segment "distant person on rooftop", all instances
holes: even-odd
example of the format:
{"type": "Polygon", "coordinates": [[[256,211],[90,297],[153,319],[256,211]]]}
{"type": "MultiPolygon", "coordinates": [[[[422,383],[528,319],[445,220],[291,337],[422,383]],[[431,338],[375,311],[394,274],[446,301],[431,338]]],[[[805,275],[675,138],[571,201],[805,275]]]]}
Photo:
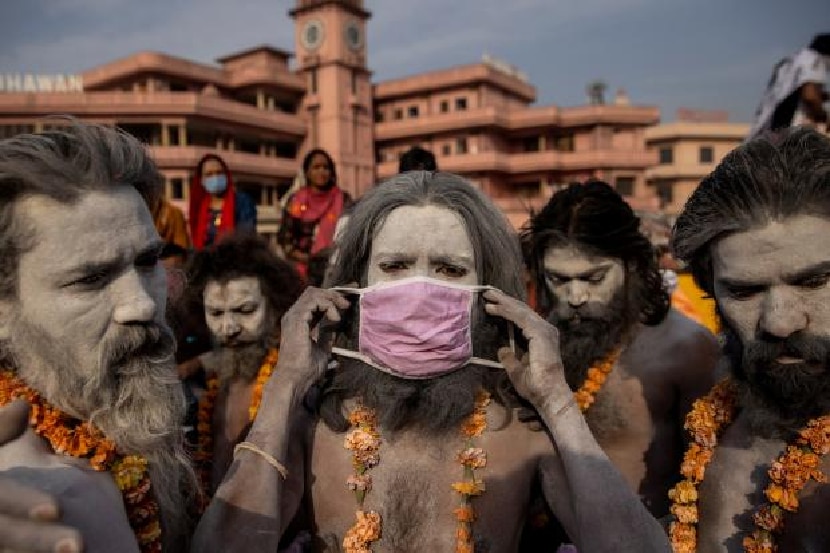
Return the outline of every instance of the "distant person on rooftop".
{"type": "Polygon", "coordinates": [[[438,171],[435,157],[433,153],[419,146],[413,146],[399,158],[399,173],[415,170],[438,171]]]}
{"type": "Polygon", "coordinates": [[[830,33],[816,35],[810,45],[783,59],[776,64],[754,118],[753,124],[747,140],[753,139],[765,131],[774,131],[798,125],[823,126],[827,124],[828,114],[823,104],[830,98],[825,87],[830,69],[830,33]]]}

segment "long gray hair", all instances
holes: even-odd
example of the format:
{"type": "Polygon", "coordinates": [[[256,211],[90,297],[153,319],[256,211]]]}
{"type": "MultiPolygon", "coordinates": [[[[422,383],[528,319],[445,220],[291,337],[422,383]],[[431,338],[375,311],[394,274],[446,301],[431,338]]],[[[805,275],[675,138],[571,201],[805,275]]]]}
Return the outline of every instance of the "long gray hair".
{"type": "Polygon", "coordinates": [[[373,188],[357,203],[338,243],[338,260],[333,270],[331,285],[336,286],[356,282],[362,286],[366,285],[369,259],[373,240],[389,214],[398,207],[431,205],[445,208],[458,214],[463,220],[474,251],[476,268],[481,283],[493,286],[516,298],[525,299],[526,294],[522,274],[523,263],[518,238],[509,223],[492,201],[470,183],[457,175],[424,171],[412,171],[394,177],[373,188]]]}

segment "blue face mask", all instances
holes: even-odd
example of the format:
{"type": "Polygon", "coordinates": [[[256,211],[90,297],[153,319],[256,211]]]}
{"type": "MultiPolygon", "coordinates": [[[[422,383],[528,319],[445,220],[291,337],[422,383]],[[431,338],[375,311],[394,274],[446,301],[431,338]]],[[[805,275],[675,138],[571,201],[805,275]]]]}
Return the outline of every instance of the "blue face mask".
{"type": "Polygon", "coordinates": [[[216,175],[211,175],[203,180],[203,186],[207,192],[213,195],[223,194],[227,187],[227,177],[223,174],[216,175]]]}

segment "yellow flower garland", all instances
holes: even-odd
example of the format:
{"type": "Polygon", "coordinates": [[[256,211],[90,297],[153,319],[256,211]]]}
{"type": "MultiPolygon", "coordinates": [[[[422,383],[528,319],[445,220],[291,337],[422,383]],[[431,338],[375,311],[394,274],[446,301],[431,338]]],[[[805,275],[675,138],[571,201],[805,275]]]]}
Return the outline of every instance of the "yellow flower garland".
{"type": "Polygon", "coordinates": [[[599,392],[620,356],[621,349],[616,348],[603,358],[598,365],[589,368],[585,381],[581,386],[574,394],[574,398],[580,409],[583,413],[587,411],[595,401],[595,395],[599,392]]]}
{"type": "Polygon", "coordinates": [[[114,443],[104,436],[102,432],[88,422],[74,419],[53,406],[10,371],[0,371],[0,407],[18,398],[26,399],[30,406],[30,425],[38,435],[48,441],[55,453],[87,460],[92,468],[97,471],[108,470],[121,493],[128,519],[142,553],[161,553],[162,532],[159,517],[159,506],[153,497],[147,461],[141,456],[119,454],[114,443]]]}
{"type": "MultiPolygon", "coordinates": [[[[211,375],[206,381],[206,390],[199,401],[197,415],[197,446],[193,457],[206,499],[211,484],[212,476],[213,444],[213,419],[216,399],[219,391],[219,381],[217,375],[211,375]]],[[[258,372],[252,392],[251,401],[249,407],[249,419],[252,423],[256,417],[262,398],[263,388],[272,374],[279,357],[279,350],[275,348],[269,350],[258,372]]]]}
{"type": "MultiPolygon", "coordinates": [[[[706,468],[711,460],[721,434],[733,420],[737,412],[737,388],[734,382],[726,379],[715,386],[708,395],[696,401],[686,419],[685,428],[689,430],[693,441],[686,452],[681,468],[683,479],[668,494],[673,503],[671,511],[676,520],[670,526],[670,539],[675,553],[695,553],[697,548],[698,498],[698,487],[703,480],[706,468]]],[[[809,481],[826,482],[826,477],[819,468],[820,456],[830,453],[830,415],[811,420],[800,432],[795,445],[788,445],[784,453],[772,463],[768,473],[771,482],[763,491],[768,501],[757,509],[752,518],[756,529],[742,540],[745,553],[772,553],[778,550],[774,535],[782,531],[785,511],[794,512],[798,509],[798,494],[809,481]]]]}
{"type": "MultiPolygon", "coordinates": [[[[374,511],[364,511],[363,507],[366,494],[372,488],[372,478],[367,472],[379,463],[381,438],[378,430],[376,412],[358,403],[357,407],[348,416],[351,429],[347,433],[344,440],[344,448],[352,452],[352,465],[355,473],[346,480],[347,487],[354,492],[357,501],[356,522],[345,534],[343,543],[344,553],[371,553],[371,543],[380,539],[382,532],[382,520],[380,514],[374,511]]],[[[465,438],[465,447],[457,456],[457,460],[463,468],[463,479],[452,484],[452,489],[461,496],[461,505],[453,511],[457,521],[456,534],[456,553],[474,553],[474,544],[472,536],[472,524],[476,518],[471,502],[472,497],[480,495],[485,491],[484,481],[475,477],[475,470],[486,467],[486,451],[475,446],[473,439],[481,436],[486,428],[486,410],[491,400],[488,392],[480,391],[477,396],[473,413],[462,424],[461,431],[465,438]]]]}

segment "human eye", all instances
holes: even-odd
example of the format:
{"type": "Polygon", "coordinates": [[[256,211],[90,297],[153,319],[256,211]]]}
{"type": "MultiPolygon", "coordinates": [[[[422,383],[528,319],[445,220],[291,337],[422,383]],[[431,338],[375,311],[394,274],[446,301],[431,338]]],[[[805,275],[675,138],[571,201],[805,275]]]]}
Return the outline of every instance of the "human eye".
{"type": "Polygon", "coordinates": [[[440,264],[436,269],[436,272],[441,275],[446,277],[453,278],[462,278],[468,274],[468,270],[462,266],[450,264],[440,264]]]}
{"type": "Polygon", "coordinates": [[[764,291],[764,286],[755,286],[733,285],[725,287],[726,295],[733,300],[742,301],[751,299],[764,291]]]}
{"type": "Polygon", "coordinates": [[[209,318],[217,318],[222,316],[223,312],[222,310],[216,309],[207,309],[206,312],[209,318]]]}
{"type": "Polygon", "coordinates": [[[246,315],[254,313],[256,311],[257,307],[256,305],[251,304],[249,305],[244,305],[238,308],[236,311],[241,314],[246,314],[246,315]]]}
{"type": "Polygon", "coordinates": [[[553,286],[558,286],[566,283],[568,279],[560,275],[553,273],[546,273],[546,278],[549,283],[553,286]]]}
{"type": "Polygon", "coordinates": [[[598,284],[604,281],[606,276],[607,272],[603,271],[601,272],[592,274],[585,280],[591,284],[598,284]]]}
{"type": "Polygon", "coordinates": [[[84,289],[98,289],[104,286],[109,281],[110,273],[106,271],[95,271],[69,282],[66,286],[69,287],[84,289]]]}
{"type": "Polygon", "coordinates": [[[406,270],[409,266],[407,262],[403,260],[392,260],[388,261],[383,261],[378,264],[379,267],[384,273],[391,274],[406,270]]]}

